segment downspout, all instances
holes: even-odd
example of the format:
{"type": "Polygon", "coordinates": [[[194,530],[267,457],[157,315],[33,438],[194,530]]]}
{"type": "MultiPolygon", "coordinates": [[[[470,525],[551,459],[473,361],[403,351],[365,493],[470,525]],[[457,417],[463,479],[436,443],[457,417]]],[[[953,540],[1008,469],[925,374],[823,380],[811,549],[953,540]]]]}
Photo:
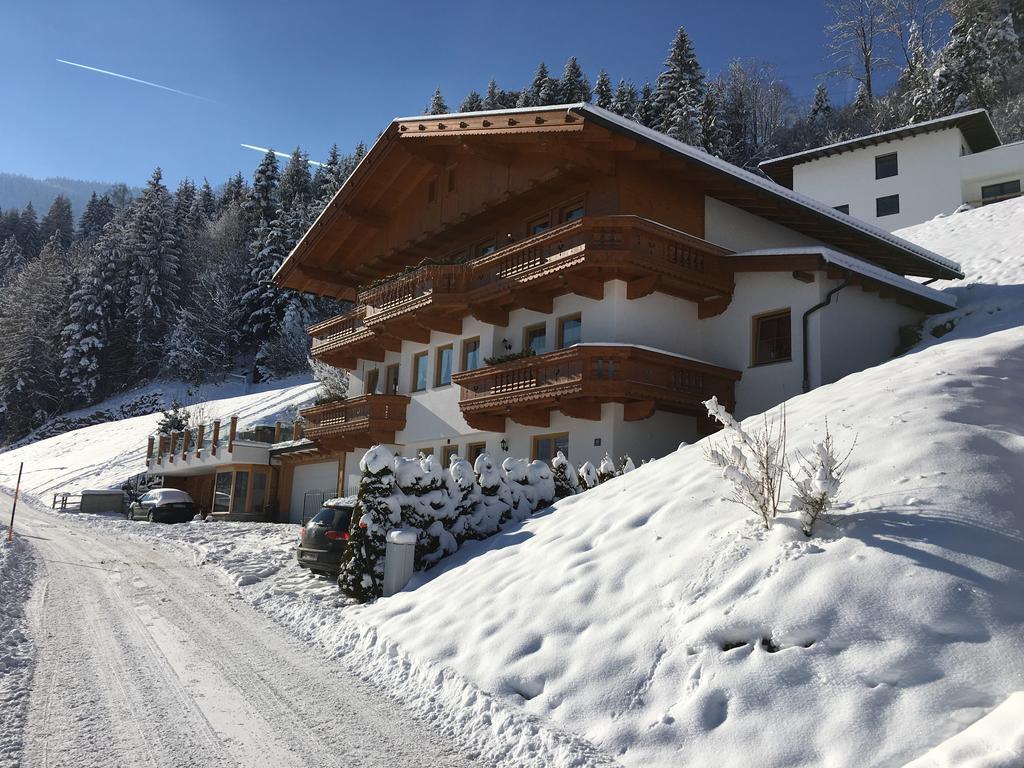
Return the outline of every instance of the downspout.
{"type": "Polygon", "coordinates": [[[847,269],[843,281],[837,286],[829,291],[823,301],[813,306],[803,313],[802,321],[803,343],[802,349],[803,367],[803,377],[802,388],[805,393],[810,391],[809,352],[808,338],[809,334],[809,319],[811,315],[830,304],[834,295],[850,284],[851,274],[847,269]]]}

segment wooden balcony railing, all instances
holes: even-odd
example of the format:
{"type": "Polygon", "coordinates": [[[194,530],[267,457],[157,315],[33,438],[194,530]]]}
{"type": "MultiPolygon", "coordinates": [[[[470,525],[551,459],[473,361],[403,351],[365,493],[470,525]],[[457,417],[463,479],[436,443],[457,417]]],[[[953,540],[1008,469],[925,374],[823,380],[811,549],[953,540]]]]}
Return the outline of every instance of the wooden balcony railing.
{"type": "Polygon", "coordinates": [[[491,431],[503,431],[506,416],[521,424],[548,426],[550,410],[559,410],[570,416],[595,420],[600,418],[600,404],[611,402],[624,403],[626,420],[637,420],[649,417],[657,410],[700,415],[703,411],[701,403],[715,394],[729,409],[735,405],[735,383],[741,376],[740,372],[646,348],[624,345],[578,345],[565,349],[453,375],[453,381],[462,387],[461,410],[471,427],[491,431]]]}
{"type": "Polygon", "coordinates": [[[572,292],[597,299],[603,298],[603,283],[616,278],[627,282],[627,297],[633,299],[658,291],[700,302],[716,303],[733,292],[733,277],[720,258],[730,252],[698,238],[638,216],[620,215],[577,219],[463,264],[425,265],[359,291],[357,309],[309,329],[315,339],[312,353],[323,358],[332,354],[348,362],[386,341],[395,350],[403,339],[427,343],[431,330],[461,334],[462,320],[468,313],[496,325],[508,324],[508,311],[522,307],[550,313],[553,296],[572,292]]]}
{"type": "Polygon", "coordinates": [[[410,399],[405,396],[372,394],[324,404],[301,410],[300,415],[305,421],[304,431],[306,436],[318,443],[328,443],[335,447],[346,446],[350,448],[367,447],[375,443],[394,443],[394,433],[405,428],[407,406],[410,399]]]}

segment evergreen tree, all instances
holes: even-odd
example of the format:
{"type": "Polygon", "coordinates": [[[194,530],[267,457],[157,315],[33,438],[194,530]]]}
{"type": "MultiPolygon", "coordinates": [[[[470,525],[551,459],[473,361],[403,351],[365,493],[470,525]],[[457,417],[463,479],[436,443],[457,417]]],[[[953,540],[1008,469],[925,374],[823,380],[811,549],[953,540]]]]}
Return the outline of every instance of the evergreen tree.
{"type": "Polygon", "coordinates": [[[16,274],[24,266],[25,260],[24,253],[15,236],[11,234],[6,239],[0,249],[0,288],[9,279],[13,278],[16,274]]]}
{"type": "Polygon", "coordinates": [[[621,78],[614,94],[611,110],[617,114],[634,120],[638,106],[638,95],[635,86],[630,82],[621,78]]]}
{"type": "Polygon", "coordinates": [[[311,197],[311,180],[309,169],[308,156],[296,146],[281,176],[278,191],[281,206],[287,211],[307,205],[311,197]]]}
{"type": "Polygon", "coordinates": [[[199,190],[197,201],[200,210],[207,221],[212,221],[216,218],[218,211],[218,202],[211,186],[205,176],[202,185],[199,190]]]}
{"type": "Polygon", "coordinates": [[[478,92],[474,90],[469,92],[461,104],[459,110],[461,112],[474,112],[484,110],[484,101],[478,92]]]}
{"type": "Polygon", "coordinates": [[[562,452],[558,451],[556,455],[552,460],[555,495],[555,500],[576,494],[579,490],[579,482],[576,469],[568,461],[562,452]]]}
{"type": "Polygon", "coordinates": [[[254,173],[252,189],[242,206],[252,226],[257,225],[261,220],[270,221],[274,219],[276,215],[278,197],[279,173],[277,157],[271,148],[266,154],[254,173]]]}
{"type": "Polygon", "coordinates": [[[74,229],[74,223],[70,201],[64,195],[57,195],[40,224],[39,235],[42,241],[48,241],[55,236],[61,249],[66,249],[71,245],[74,229]]]}
{"type": "Polygon", "coordinates": [[[705,94],[701,109],[701,134],[705,151],[716,156],[724,158],[728,152],[729,144],[729,135],[722,118],[719,91],[717,87],[710,86],[705,89],[705,94]]]}
{"type": "Polygon", "coordinates": [[[561,78],[559,82],[559,90],[558,99],[563,103],[590,102],[592,97],[591,87],[585,75],[578,64],[576,57],[572,56],[567,61],[561,78]]]}
{"type": "Polygon", "coordinates": [[[496,110],[502,107],[499,98],[499,92],[496,81],[492,78],[489,82],[484,99],[483,106],[483,110],[496,110]]]}
{"type": "Polygon", "coordinates": [[[33,258],[38,254],[44,241],[41,237],[37,217],[33,206],[30,201],[23,210],[20,216],[17,235],[19,244],[27,258],[33,258]]]}
{"type": "Polygon", "coordinates": [[[610,79],[603,67],[599,72],[597,79],[594,86],[594,103],[600,108],[611,110],[614,102],[614,96],[610,79]]]}
{"type": "Polygon", "coordinates": [[[175,221],[173,200],[161,180],[162,172],[158,167],[154,172],[139,200],[132,219],[130,235],[130,303],[127,311],[134,324],[135,332],[136,358],[141,371],[162,359],[162,343],[171,326],[181,287],[180,279],[181,257],[179,232],[175,221]]]}
{"type": "Polygon", "coordinates": [[[79,239],[92,241],[101,235],[103,229],[114,217],[115,209],[108,195],[97,196],[94,191],[80,218],[79,225],[79,239]]]}
{"type": "Polygon", "coordinates": [[[560,90],[559,83],[550,76],[549,71],[545,63],[541,61],[538,66],[530,86],[523,91],[518,106],[526,107],[552,105],[558,103],[560,90]]]}
{"type": "MultiPolygon", "coordinates": [[[[222,190],[219,205],[221,209],[227,208],[234,204],[241,206],[245,203],[249,195],[248,185],[241,173],[242,172],[238,172],[226,182],[222,190]]],[[[276,174],[276,156],[274,168],[276,174]]],[[[267,158],[264,158],[264,164],[267,158]]]]}
{"type": "Polygon", "coordinates": [[[655,93],[650,83],[645,82],[642,87],[632,119],[645,127],[654,128],[657,122],[658,116],[655,93]]]}
{"type": "Polygon", "coordinates": [[[442,95],[439,86],[435,91],[427,108],[425,113],[432,115],[437,115],[448,114],[449,110],[447,105],[442,95]]]}
{"type": "Polygon", "coordinates": [[[975,0],[961,0],[951,6],[955,20],[950,32],[949,41],[939,54],[935,76],[936,102],[940,115],[971,108],[992,108],[1006,95],[1012,83],[1018,81],[1021,75],[1021,50],[1011,17],[1001,15],[996,4],[975,0]]]}
{"type": "Polygon", "coordinates": [[[360,463],[361,477],[349,540],[341,560],[338,584],[343,594],[360,602],[367,602],[382,595],[384,560],[387,533],[401,522],[400,514],[390,506],[389,501],[395,490],[394,459],[389,450],[381,446],[374,446],[364,456],[360,463]]]}
{"type": "Polygon", "coordinates": [[[664,64],[665,68],[658,78],[655,92],[656,128],[662,132],[681,141],[697,146],[702,144],[700,115],[705,86],[703,73],[698,62],[689,37],[684,28],[680,26],[664,64]]]}
{"type": "Polygon", "coordinates": [[[825,85],[819,83],[816,87],[813,103],[808,113],[807,119],[813,123],[815,122],[827,124],[832,119],[833,109],[827,89],[825,85]]]}

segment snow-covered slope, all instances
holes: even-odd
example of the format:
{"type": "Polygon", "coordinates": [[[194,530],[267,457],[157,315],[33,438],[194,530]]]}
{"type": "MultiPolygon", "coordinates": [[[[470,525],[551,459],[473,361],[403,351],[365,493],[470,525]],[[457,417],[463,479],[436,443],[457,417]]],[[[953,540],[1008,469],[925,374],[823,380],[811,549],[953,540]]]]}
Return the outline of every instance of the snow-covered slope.
{"type": "MultiPolygon", "coordinates": [[[[25,463],[22,489],[43,499],[53,492],[76,493],[85,488],[104,488],[118,485],[127,478],[145,470],[146,437],[154,432],[161,415],[153,414],[86,427],[0,453],[0,486],[14,488],[20,461],[25,463]]],[[[297,377],[291,380],[265,385],[246,395],[236,394],[240,388],[236,385],[207,388],[199,395],[210,399],[203,400],[193,397],[191,401],[198,402],[209,420],[238,414],[240,427],[294,418],[296,409],[311,403],[315,396],[318,385],[310,382],[309,377],[297,377]]],[[[117,408],[126,396],[97,405],[94,409],[117,408]]],[[[160,387],[167,398],[174,390],[165,384],[160,387]]]]}
{"type": "Polygon", "coordinates": [[[11,542],[6,542],[7,526],[0,522],[0,583],[4,592],[0,598],[0,768],[16,768],[19,764],[32,670],[33,650],[25,614],[25,604],[28,599],[34,567],[29,544],[26,540],[16,538],[11,542]]]}

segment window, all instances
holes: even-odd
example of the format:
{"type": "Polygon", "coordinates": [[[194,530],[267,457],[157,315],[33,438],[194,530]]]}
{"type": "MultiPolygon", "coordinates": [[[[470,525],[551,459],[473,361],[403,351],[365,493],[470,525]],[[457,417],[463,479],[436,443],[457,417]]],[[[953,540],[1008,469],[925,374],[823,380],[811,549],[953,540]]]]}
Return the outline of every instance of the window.
{"type": "Polygon", "coordinates": [[[560,434],[543,435],[534,437],[532,443],[532,460],[541,460],[549,463],[560,450],[568,459],[569,449],[569,438],[568,433],[558,433],[560,434]]]}
{"type": "Polygon", "coordinates": [[[233,473],[229,472],[224,472],[216,474],[213,508],[214,513],[229,512],[232,492],[233,473]]]}
{"type": "Polygon", "coordinates": [[[431,456],[434,454],[434,448],[431,446],[427,446],[418,449],[416,453],[417,457],[421,455],[424,457],[431,456]]]}
{"type": "Polygon", "coordinates": [[[989,185],[981,186],[982,203],[987,203],[996,202],[1011,196],[1019,195],[1021,192],[1021,184],[1020,180],[1015,180],[989,185]]]}
{"type": "Polygon", "coordinates": [[[528,235],[537,235],[551,228],[551,216],[549,214],[531,221],[528,226],[528,235]]]}
{"type": "Polygon", "coordinates": [[[585,208],[582,200],[578,200],[562,208],[560,216],[560,221],[563,223],[569,222],[582,217],[585,215],[585,208]]]}
{"type": "Polygon", "coordinates": [[[443,445],[442,452],[442,460],[443,468],[446,468],[450,465],[451,457],[458,455],[458,444],[443,445]]]}
{"type": "Polygon", "coordinates": [[[480,340],[478,337],[463,341],[462,346],[461,371],[470,371],[475,370],[480,367],[480,340]]]}
{"type": "Polygon", "coordinates": [[[891,177],[898,175],[898,162],[896,153],[892,153],[884,155],[875,156],[875,171],[876,179],[881,179],[891,177]]]}
{"type": "Polygon", "coordinates": [[[427,191],[427,202],[432,203],[436,201],[437,197],[437,179],[433,179],[429,181],[427,191]]]}
{"type": "Polygon", "coordinates": [[[375,368],[367,372],[366,376],[366,380],[364,388],[364,394],[372,394],[377,392],[379,380],[379,368],[375,368]]]}
{"type": "Polygon", "coordinates": [[[579,313],[574,315],[560,318],[558,322],[558,348],[565,348],[581,342],[581,317],[579,313]]]}
{"type": "Polygon", "coordinates": [[[413,355],[413,366],[412,391],[422,391],[427,388],[428,374],[428,366],[427,353],[426,351],[413,355]]]}
{"type": "Polygon", "coordinates": [[[483,242],[477,245],[476,252],[478,257],[486,256],[492,253],[496,250],[496,246],[495,241],[492,239],[483,242]]]}
{"type": "Polygon", "coordinates": [[[753,317],[753,365],[758,365],[791,360],[791,311],[787,309],[753,317]]]}
{"type": "Polygon", "coordinates": [[[486,444],[482,442],[478,443],[472,443],[467,445],[467,458],[470,462],[475,464],[476,459],[481,455],[486,452],[486,444]]]}
{"type": "Polygon", "coordinates": [[[232,513],[238,514],[247,512],[247,503],[249,479],[249,471],[240,471],[235,473],[234,494],[232,501],[232,513]]]}
{"type": "Polygon", "coordinates": [[[450,344],[437,349],[435,357],[435,377],[434,386],[442,386],[451,384],[452,376],[453,347],[450,344]]]}
{"type": "Polygon", "coordinates": [[[876,198],[876,216],[880,217],[897,214],[900,210],[899,194],[876,198]]]}
{"type": "Polygon", "coordinates": [[[848,215],[850,211],[849,210],[849,204],[844,204],[840,205],[834,206],[834,209],[840,212],[848,215]]]}
{"type": "Polygon", "coordinates": [[[266,499],[267,476],[266,472],[258,471],[253,474],[253,513],[262,513],[266,499]]]}
{"type": "Polygon", "coordinates": [[[523,350],[531,349],[537,354],[543,354],[546,350],[546,325],[542,323],[537,325],[528,327],[524,330],[523,345],[523,350]]]}
{"type": "Polygon", "coordinates": [[[400,367],[398,363],[387,366],[385,373],[385,394],[394,395],[398,393],[400,367]]]}

